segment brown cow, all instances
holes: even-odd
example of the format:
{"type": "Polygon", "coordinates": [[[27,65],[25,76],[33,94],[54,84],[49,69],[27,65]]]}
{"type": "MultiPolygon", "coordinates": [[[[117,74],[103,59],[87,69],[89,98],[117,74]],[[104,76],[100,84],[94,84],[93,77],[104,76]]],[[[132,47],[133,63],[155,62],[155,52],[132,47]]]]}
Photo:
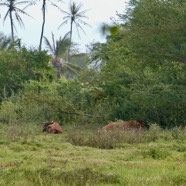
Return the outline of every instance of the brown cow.
{"type": "Polygon", "coordinates": [[[51,121],[53,122],[48,122],[44,123],[43,130],[43,132],[54,133],[55,134],[62,133],[62,128],[57,122],[51,121]]]}
{"type": "Polygon", "coordinates": [[[143,121],[141,120],[135,120],[123,121],[121,120],[117,122],[113,122],[106,125],[102,127],[102,130],[129,130],[134,129],[141,130],[142,128],[143,121]]]}

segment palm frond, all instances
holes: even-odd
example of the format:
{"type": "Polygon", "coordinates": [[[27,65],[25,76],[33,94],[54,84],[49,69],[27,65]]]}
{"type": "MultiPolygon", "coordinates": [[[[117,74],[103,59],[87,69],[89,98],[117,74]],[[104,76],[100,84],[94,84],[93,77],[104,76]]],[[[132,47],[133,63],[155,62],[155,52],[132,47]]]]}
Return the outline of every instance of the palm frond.
{"type": "MultiPolygon", "coordinates": [[[[66,16],[62,18],[66,20],[64,21],[59,25],[58,29],[63,25],[69,21],[73,24],[73,22],[76,26],[76,28],[79,38],[80,36],[80,35],[79,28],[80,28],[81,32],[82,30],[85,35],[85,32],[80,24],[87,25],[85,26],[90,26],[90,25],[81,19],[85,18],[88,19],[88,17],[84,15],[88,10],[83,10],[81,11],[83,5],[82,3],[70,2],[69,11],[70,12],[63,11],[62,9],[62,13],[66,14],[66,16]]],[[[72,31],[73,30],[69,31],[72,32],[72,31]]]]}
{"type": "Polygon", "coordinates": [[[3,23],[4,23],[7,17],[10,13],[10,11],[6,11],[8,12],[5,14],[4,20],[3,18],[3,23]]]}
{"type": "Polygon", "coordinates": [[[66,33],[64,37],[62,39],[61,37],[57,40],[55,41],[53,33],[52,34],[52,45],[50,42],[46,37],[44,37],[45,41],[45,43],[47,47],[52,53],[54,56],[59,58],[63,56],[67,51],[69,47],[71,44],[69,37],[69,33],[66,33]]]}
{"type": "Polygon", "coordinates": [[[17,8],[14,10],[17,12],[19,12],[29,17],[33,17],[32,16],[28,14],[28,13],[21,9],[17,8]]]}
{"type": "Polygon", "coordinates": [[[55,51],[54,51],[52,46],[47,38],[47,37],[44,36],[44,41],[47,47],[54,56],[55,51]]]}
{"type": "Polygon", "coordinates": [[[64,65],[69,71],[74,73],[77,74],[82,70],[81,68],[75,65],[68,63],[64,63],[64,65]]]}
{"type": "Polygon", "coordinates": [[[56,50],[56,45],[54,37],[54,34],[52,32],[52,37],[53,47],[54,55],[56,50]]]}
{"type": "Polygon", "coordinates": [[[24,28],[24,22],[23,21],[17,12],[15,12],[15,17],[17,21],[21,27],[23,26],[24,28]]]}

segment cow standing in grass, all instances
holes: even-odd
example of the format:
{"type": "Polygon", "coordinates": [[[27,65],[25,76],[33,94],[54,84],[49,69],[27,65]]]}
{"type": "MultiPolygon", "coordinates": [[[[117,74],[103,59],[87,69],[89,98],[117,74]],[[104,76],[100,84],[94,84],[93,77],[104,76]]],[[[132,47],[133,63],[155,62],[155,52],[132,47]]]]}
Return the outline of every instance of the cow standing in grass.
{"type": "Polygon", "coordinates": [[[116,122],[112,122],[107,125],[103,126],[102,129],[103,130],[107,130],[105,131],[112,130],[129,130],[133,129],[137,130],[141,130],[142,128],[143,121],[141,120],[136,120],[122,121],[123,120],[116,122]]]}
{"type": "Polygon", "coordinates": [[[57,122],[51,121],[53,122],[48,122],[44,123],[43,130],[43,132],[51,133],[56,134],[62,133],[62,128],[57,122]]]}

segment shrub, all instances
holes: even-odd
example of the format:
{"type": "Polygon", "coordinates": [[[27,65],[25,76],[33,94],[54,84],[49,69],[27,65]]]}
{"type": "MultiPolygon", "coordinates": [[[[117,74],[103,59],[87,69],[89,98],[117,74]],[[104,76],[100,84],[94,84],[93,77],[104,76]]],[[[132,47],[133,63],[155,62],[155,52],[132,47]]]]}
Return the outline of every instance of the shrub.
{"type": "Polygon", "coordinates": [[[164,159],[170,155],[170,152],[169,151],[160,149],[155,147],[156,148],[151,148],[151,149],[147,151],[143,154],[144,158],[151,157],[149,158],[158,159],[164,159]]]}
{"type": "Polygon", "coordinates": [[[160,136],[160,134],[162,130],[158,124],[154,123],[155,124],[149,124],[149,129],[147,133],[146,132],[146,137],[147,139],[145,140],[150,141],[156,141],[160,136]]]}
{"type": "Polygon", "coordinates": [[[171,134],[173,138],[173,139],[183,142],[186,137],[186,127],[173,127],[175,128],[171,129],[171,134]]]}
{"type": "Polygon", "coordinates": [[[11,124],[15,124],[17,121],[17,116],[18,118],[16,111],[16,105],[10,101],[5,101],[1,103],[0,108],[0,121],[11,124]]]}
{"type": "Polygon", "coordinates": [[[67,136],[67,141],[74,145],[77,145],[82,146],[87,144],[87,135],[84,135],[86,134],[80,131],[76,131],[76,132],[69,133],[67,136]]]}

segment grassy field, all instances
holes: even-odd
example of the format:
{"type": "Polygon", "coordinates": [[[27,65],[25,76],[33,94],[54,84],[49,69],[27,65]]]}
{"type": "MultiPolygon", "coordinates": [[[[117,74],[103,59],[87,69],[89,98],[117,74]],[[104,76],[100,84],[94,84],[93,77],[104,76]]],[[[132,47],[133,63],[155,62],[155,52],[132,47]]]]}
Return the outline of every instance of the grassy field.
{"type": "Polygon", "coordinates": [[[63,126],[63,133],[58,135],[42,133],[42,126],[29,124],[21,125],[10,125],[0,124],[0,186],[60,186],[67,185],[82,186],[97,185],[104,186],[108,185],[135,186],[185,186],[186,184],[186,129],[176,128],[169,130],[162,130],[156,125],[152,125],[148,131],[137,132],[133,131],[108,133],[98,132],[96,126],[83,126],[79,127],[75,126],[63,126]]]}

